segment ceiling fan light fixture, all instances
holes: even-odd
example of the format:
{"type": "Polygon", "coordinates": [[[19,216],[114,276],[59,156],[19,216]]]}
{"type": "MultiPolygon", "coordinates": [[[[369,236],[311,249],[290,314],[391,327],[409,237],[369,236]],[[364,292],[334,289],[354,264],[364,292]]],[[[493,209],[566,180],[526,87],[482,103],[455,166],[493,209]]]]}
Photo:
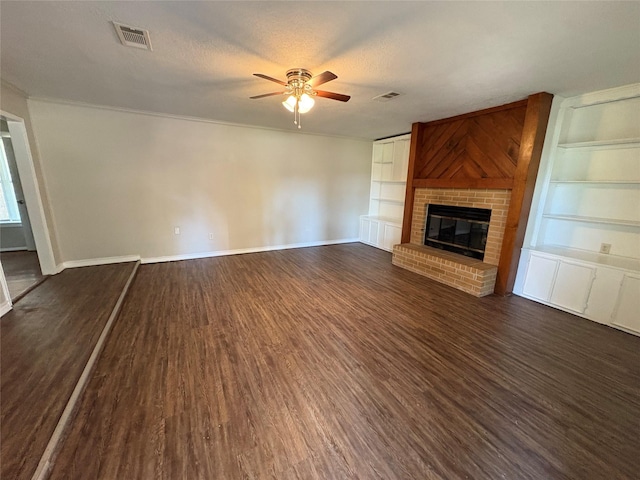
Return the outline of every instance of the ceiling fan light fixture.
{"type": "Polygon", "coordinates": [[[294,112],[297,101],[297,99],[294,95],[290,95],[286,100],[282,102],[282,104],[285,108],[291,112],[294,112]]]}
{"type": "Polygon", "coordinates": [[[314,106],[315,102],[315,100],[309,95],[305,93],[303,94],[302,94],[298,102],[298,107],[301,114],[307,113],[314,106]]]}
{"type": "Polygon", "coordinates": [[[299,96],[291,95],[284,101],[282,103],[285,108],[291,112],[294,112],[296,108],[296,103],[298,108],[298,112],[302,114],[306,113],[312,109],[316,101],[309,95],[305,93],[299,96]]]}
{"type": "Polygon", "coordinates": [[[338,77],[331,72],[327,71],[313,77],[311,72],[305,69],[292,69],[287,72],[287,83],[263,74],[254,73],[255,76],[277,83],[284,86],[285,90],[280,92],[276,92],[250,97],[252,99],[256,99],[278,95],[285,95],[288,97],[281,103],[285,108],[294,114],[294,123],[301,129],[300,120],[300,115],[309,112],[313,107],[315,103],[314,96],[318,96],[343,102],[347,102],[351,96],[324,91],[314,89],[317,86],[334,80],[338,77]]]}

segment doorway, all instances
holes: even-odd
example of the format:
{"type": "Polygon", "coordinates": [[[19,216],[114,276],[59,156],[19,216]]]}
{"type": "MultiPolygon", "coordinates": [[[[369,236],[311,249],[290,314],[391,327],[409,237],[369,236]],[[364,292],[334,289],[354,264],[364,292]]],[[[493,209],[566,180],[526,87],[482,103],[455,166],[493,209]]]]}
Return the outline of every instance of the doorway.
{"type": "Polygon", "coordinates": [[[0,261],[3,267],[10,297],[13,302],[40,282],[44,277],[41,270],[38,257],[17,165],[11,136],[6,119],[0,117],[0,261]]]}
{"type": "Polygon", "coordinates": [[[0,111],[0,264],[2,268],[0,279],[4,278],[3,285],[10,300],[14,302],[46,278],[46,276],[57,272],[47,225],[24,122],[22,118],[0,111]]]}

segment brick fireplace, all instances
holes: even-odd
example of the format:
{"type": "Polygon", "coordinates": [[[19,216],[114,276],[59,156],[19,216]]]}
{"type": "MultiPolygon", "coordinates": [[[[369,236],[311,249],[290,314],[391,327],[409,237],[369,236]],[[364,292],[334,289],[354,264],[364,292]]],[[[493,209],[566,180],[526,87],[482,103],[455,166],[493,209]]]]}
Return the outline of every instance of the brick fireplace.
{"type": "MultiPolygon", "coordinates": [[[[494,292],[501,295],[509,294],[512,289],[527,221],[553,95],[538,93],[521,101],[445,119],[424,123],[415,123],[412,129],[402,234],[402,244],[394,246],[393,264],[429,277],[474,295],[483,296],[494,292]],[[429,246],[424,244],[427,209],[428,204],[492,210],[482,260],[468,256],[471,252],[453,248],[456,253],[433,247],[452,248],[432,241],[429,246]]],[[[440,217],[449,219],[447,229],[455,229],[454,236],[463,242],[467,227],[450,217],[440,217]]],[[[448,231],[437,238],[441,244],[447,244],[448,231]]]]}
{"type": "Polygon", "coordinates": [[[427,204],[439,204],[455,206],[490,209],[491,215],[484,258],[484,262],[497,266],[499,262],[511,192],[505,189],[474,189],[452,188],[419,188],[415,190],[414,205],[411,226],[411,244],[422,245],[423,243],[427,204]]]}
{"type": "Polygon", "coordinates": [[[511,195],[511,191],[506,189],[435,188],[415,188],[413,212],[411,224],[411,239],[408,245],[400,245],[394,248],[393,260],[394,264],[454,287],[476,296],[483,296],[493,293],[503,240],[511,195]],[[436,204],[487,209],[491,209],[491,215],[484,257],[482,261],[424,246],[424,231],[428,204],[436,204]]]}

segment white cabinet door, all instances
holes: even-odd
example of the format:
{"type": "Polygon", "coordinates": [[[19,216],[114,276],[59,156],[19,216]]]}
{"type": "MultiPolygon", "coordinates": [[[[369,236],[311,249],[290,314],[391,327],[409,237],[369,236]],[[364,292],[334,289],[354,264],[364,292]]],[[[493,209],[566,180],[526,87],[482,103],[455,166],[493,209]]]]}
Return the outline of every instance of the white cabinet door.
{"type": "Polygon", "coordinates": [[[364,243],[369,243],[370,233],[370,220],[367,218],[361,218],[360,221],[360,231],[359,240],[364,243]]]}
{"type": "Polygon", "coordinates": [[[379,241],[379,228],[380,222],[376,220],[371,220],[370,222],[369,237],[369,243],[374,246],[378,246],[380,242],[379,241]]]}
{"type": "Polygon", "coordinates": [[[586,310],[587,302],[595,275],[596,269],[593,267],[568,263],[561,261],[558,267],[556,277],[550,299],[551,303],[571,311],[582,314],[586,310]]]}
{"type": "Polygon", "coordinates": [[[393,224],[386,223],[384,224],[382,246],[383,250],[391,251],[393,250],[393,246],[400,243],[401,233],[401,227],[393,224]]]}
{"type": "Polygon", "coordinates": [[[625,274],[619,292],[617,304],[612,319],[612,323],[630,330],[640,333],[640,277],[625,274]]]}
{"type": "Polygon", "coordinates": [[[592,285],[587,308],[584,313],[587,318],[602,323],[610,323],[612,318],[618,296],[624,273],[615,269],[597,266],[595,279],[592,285]]]}
{"type": "Polygon", "coordinates": [[[527,296],[544,301],[548,301],[550,297],[556,272],[558,265],[558,260],[531,254],[529,260],[526,276],[523,288],[523,293],[527,296]]]}

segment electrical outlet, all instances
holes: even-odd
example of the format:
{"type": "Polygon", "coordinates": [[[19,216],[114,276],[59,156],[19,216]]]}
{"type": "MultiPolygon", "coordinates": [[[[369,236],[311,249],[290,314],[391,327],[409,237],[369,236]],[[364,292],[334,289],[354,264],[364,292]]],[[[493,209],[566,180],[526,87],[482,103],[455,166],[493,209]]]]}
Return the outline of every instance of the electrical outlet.
{"type": "Polygon", "coordinates": [[[611,244],[603,243],[601,243],[600,252],[600,253],[605,254],[609,254],[611,249],[611,244]]]}
{"type": "Polygon", "coordinates": [[[213,233],[209,233],[209,240],[214,240],[214,235],[213,233]]]}
{"type": "Polygon", "coordinates": [[[180,228],[181,227],[177,226],[175,227],[174,228],[174,234],[176,235],[180,235],[180,228]]]}

